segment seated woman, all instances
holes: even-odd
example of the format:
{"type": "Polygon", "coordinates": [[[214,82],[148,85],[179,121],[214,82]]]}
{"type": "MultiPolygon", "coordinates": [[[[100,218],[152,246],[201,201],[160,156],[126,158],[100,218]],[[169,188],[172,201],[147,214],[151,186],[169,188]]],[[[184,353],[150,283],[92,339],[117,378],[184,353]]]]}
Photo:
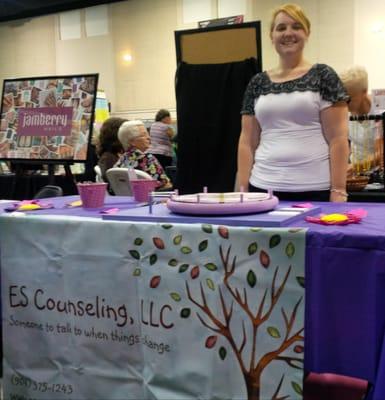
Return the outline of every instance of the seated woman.
{"type": "Polygon", "coordinates": [[[99,137],[97,143],[97,152],[99,157],[98,164],[101,170],[102,176],[104,181],[108,182],[106,175],[106,171],[114,166],[117,161],[124,151],[123,147],[118,138],[117,134],[120,126],[127,120],[122,118],[115,117],[111,117],[104,121],[100,129],[99,137]]]}
{"type": "Polygon", "coordinates": [[[172,187],[171,181],[165,173],[161,165],[155,156],[150,153],[145,153],[148,149],[150,145],[150,138],[147,130],[142,121],[137,120],[124,122],[120,127],[118,133],[118,138],[122,144],[125,151],[125,153],[116,164],[115,167],[125,167],[139,169],[146,172],[159,182],[158,190],[164,190],[171,189],[172,187]]]}

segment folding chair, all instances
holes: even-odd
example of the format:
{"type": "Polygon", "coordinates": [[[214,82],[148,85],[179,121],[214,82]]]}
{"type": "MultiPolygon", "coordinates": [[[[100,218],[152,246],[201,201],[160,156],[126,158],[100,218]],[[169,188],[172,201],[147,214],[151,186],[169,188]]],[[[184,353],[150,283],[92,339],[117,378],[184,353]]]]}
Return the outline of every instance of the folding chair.
{"type": "MultiPolygon", "coordinates": [[[[129,181],[128,168],[119,168],[115,167],[107,170],[106,175],[111,188],[116,195],[123,196],[132,196],[132,193],[129,181]]],[[[152,180],[153,178],[147,173],[143,171],[135,169],[135,174],[136,172],[137,179],[147,179],[152,180]]]]}

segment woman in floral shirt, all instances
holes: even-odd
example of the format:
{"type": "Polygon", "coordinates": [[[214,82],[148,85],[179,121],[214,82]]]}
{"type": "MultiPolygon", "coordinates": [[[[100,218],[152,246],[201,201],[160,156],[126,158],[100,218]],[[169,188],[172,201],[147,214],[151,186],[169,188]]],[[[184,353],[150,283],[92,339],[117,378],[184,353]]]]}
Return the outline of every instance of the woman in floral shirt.
{"type": "Polygon", "coordinates": [[[135,120],[124,122],[120,127],[118,133],[118,137],[123,146],[125,152],[114,166],[117,167],[123,167],[139,169],[149,174],[160,183],[157,189],[171,189],[172,187],[171,181],[165,173],[161,165],[155,156],[150,153],[145,153],[150,145],[150,137],[142,121],[135,120]]]}

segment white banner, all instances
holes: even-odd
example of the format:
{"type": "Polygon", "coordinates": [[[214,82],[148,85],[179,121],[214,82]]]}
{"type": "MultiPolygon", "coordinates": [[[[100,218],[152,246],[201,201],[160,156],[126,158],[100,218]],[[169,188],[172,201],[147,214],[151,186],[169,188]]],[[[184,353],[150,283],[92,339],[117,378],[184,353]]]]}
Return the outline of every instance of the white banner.
{"type": "Polygon", "coordinates": [[[305,229],[244,228],[209,225],[168,225],[76,219],[2,216],[0,220],[4,346],[4,395],[6,399],[162,399],[166,400],[203,399],[242,399],[257,400],[285,398],[302,399],[304,301],[304,273],[305,229]]]}

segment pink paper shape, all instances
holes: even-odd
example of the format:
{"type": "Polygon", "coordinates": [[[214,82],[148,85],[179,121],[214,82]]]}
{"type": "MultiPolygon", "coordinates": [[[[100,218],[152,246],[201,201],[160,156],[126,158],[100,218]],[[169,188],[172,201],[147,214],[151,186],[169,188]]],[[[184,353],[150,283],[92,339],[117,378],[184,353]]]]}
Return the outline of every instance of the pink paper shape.
{"type": "Polygon", "coordinates": [[[119,212],[119,208],[109,208],[111,209],[101,210],[100,213],[103,214],[112,214],[117,212],[118,210],[119,212]]]}
{"type": "Polygon", "coordinates": [[[308,202],[306,203],[299,203],[292,205],[292,207],[301,208],[312,208],[314,207],[312,203],[308,202]]]}
{"type": "Polygon", "coordinates": [[[367,216],[368,212],[364,209],[360,208],[362,209],[353,209],[346,212],[347,215],[351,215],[359,218],[363,218],[367,216]]]}

